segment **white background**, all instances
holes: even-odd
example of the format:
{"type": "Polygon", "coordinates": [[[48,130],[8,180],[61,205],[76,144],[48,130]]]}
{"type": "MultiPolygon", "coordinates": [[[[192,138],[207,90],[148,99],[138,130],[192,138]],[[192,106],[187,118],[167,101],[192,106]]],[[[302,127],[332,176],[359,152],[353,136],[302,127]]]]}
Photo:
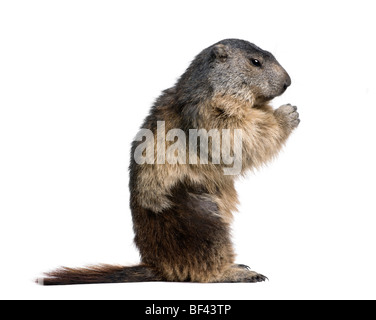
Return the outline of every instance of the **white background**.
{"type": "Polygon", "coordinates": [[[0,298],[9,299],[375,299],[376,273],[375,246],[376,242],[375,167],[376,69],[375,22],[373,1],[127,1],[0,1],[0,298]],[[277,160],[237,183],[241,203],[233,227],[233,238],[239,261],[270,277],[270,282],[258,284],[204,284],[154,283],[51,287],[41,287],[32,283],[35,277],[60,265],[77,266],[100,263],[136,264],[139,260],[134,244],[130,212],[128,205],[128,168],[130,144],[154,100],[162,90],[172,86],[197,53],[213,43],[228,37],[246,39],[273,53],[292,77],[292,85],[283,96],[272,102],[276,107],[284,103],[297,104],[301,117],[301,124],[277,160]]]}

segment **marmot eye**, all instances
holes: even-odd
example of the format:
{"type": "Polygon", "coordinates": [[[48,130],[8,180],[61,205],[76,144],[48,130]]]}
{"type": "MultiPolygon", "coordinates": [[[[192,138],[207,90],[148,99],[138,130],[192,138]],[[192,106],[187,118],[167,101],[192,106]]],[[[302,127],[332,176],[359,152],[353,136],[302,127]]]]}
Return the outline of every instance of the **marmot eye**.
{"type": "Polygon", "coordinates": [[[256,59],[251,58],[250,60],[253,65],[257,67],[261,67],[262,65],[260,61],[256,59]]]}

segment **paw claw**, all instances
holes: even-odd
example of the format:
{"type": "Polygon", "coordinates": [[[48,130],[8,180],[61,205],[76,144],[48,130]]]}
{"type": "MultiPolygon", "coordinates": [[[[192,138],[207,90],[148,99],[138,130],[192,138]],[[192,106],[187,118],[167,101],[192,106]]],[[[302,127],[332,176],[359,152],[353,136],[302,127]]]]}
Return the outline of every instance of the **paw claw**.
{"type": "Polygon", "coordinates": [[[252,271],[251,270],[252,274],[252,275],[249,276],[246,282],[256,283],[257,282],[264,282],[266,279],[269,280],[267,277],[261,274],[256,273],[252,271]]]}
{"type": "Polygon", "coordinates": [[[237,264],[236,267],[248,270],[250,271],[252,269],[247,265],[241,264],[237,264]]]}

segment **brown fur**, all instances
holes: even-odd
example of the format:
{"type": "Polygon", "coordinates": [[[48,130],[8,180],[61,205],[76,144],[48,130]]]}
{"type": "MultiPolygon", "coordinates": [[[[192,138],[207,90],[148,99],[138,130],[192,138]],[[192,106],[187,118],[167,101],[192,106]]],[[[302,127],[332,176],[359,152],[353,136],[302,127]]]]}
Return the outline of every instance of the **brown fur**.
{"type": "MultiPolygon", "coordinates": [[[[185,163],[169,164],[158,164],[157,149],[152,155],[155,164],[136,164],[133,153],[141,141],[135,141],[132,147],[130,173],[131,208],[135,235],[135,242],[140,252],[142,265],[135,267],[107,267],[83,269],[63,269],[47,274],[44,284],[146,281],[239,282],[254,282],[266,280],[264,276],[234,263],[235,257],[230,235],[230,223],[238,202],[234,184],[234,176],[223,174],[224,163],[214,164],[210,162],[206,164],[189,164],[187,156],[185,163]]],[[[283,93],[291,82],[288,75],[271,54],[245,41],[230,38],[210,47],[199,54],[173,88],[166,90],[156,102],[142,127],[154,132],[154,146],[158,146],[162,155],[175,141],[166,141],[164,145],[157,145],[157,121],[165,121],[165,131],[178,128],[188,134],[189,129],[242,129],[242,172],[259,166],[276,156],[291,132],[299,123],[298,114],[295,107],[286,104],[275,111],[267,102],[283,93]],[[259,60],[263,66],[257,66],[254,59],[259,60]]],[[[228,143],[222,139],[221,147],[228,143]]],[[[229,148],[234,152],[232,143],[229,148]]]]}

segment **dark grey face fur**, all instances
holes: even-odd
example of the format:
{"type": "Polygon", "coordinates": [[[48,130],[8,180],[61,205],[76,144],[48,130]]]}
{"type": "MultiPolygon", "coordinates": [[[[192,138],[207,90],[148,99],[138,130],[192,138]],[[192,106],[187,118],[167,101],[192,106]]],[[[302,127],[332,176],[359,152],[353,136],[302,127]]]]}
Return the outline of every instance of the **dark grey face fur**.
{"type": "Polygon", "coordinates": [[[177,89],[183,91],[185,95],[192,102],[200,98],[209,94],[227,94],[244,98],[247,97],[254,102],[255,105],[268,101],[282,94],[287,88],[291,84],[291,80],[288,74],[278,62],[271,53],[263,50],[251,43],[243,40],[233,39],[226,39],[215,44],[202,51],[193,61],[191,65],[179,80],[177,84],[177,89]]]}
{"type": "Polygon", "coordinates": [[[257,102],[264,102],[282,94],[287,88],[291,84],[291,80],[288,74],[278,62],[272,54],[259,48],[255,45],[243,40],[229,39],[219,42],[211,47],[214,66],[209,74],[214,91],[221,90],[226,86],[227,92],[235,95],[240,92],[243,94],[250,90],[257,102]]]}

